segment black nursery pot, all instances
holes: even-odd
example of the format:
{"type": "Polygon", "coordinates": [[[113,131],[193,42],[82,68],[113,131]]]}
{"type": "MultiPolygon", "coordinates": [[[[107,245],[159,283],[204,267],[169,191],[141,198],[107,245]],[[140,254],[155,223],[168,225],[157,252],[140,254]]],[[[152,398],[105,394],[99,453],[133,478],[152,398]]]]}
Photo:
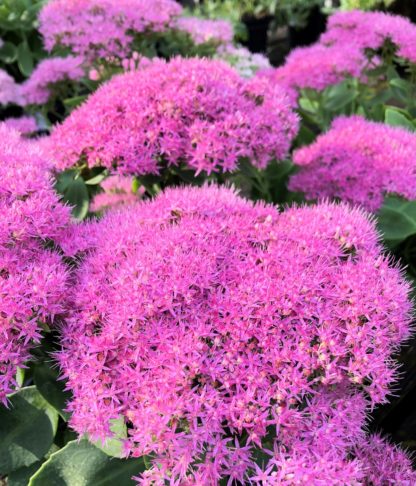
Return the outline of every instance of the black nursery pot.
{"type": "Polygon", "coordinates": [[[309,14],[307,25],[303,28],[289,27],[289,37],[290,47],[292,48],[311,45],[317,41],[326,28],[327,16],[322,13],[319,7],[314,7],[309,14]]]}
{"type": "Polygon", "coordinates": [[[248,14],[244,14],[241,19],[247,30],[248,38],[242,43],[253,53],[262,53],[266,52],[268,39],[268,32],[269,26],[272,20],[273,20],[273,16],[268,16],[256,17],[248,14]]]}

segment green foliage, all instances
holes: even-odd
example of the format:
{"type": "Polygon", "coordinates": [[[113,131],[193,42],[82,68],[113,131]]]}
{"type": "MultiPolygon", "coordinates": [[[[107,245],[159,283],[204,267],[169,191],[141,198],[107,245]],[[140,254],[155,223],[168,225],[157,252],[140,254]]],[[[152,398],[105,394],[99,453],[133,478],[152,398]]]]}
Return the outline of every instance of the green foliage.
{"type": "Polygon", "coordinates": [[[387,7],[392,4],[395,0],[341,0],[341,7],[340,5],[341,10],[353,10],[357,9],[362,10],[374,10],[381,7],[387,7]]]}
{"type": "Polygon", "coordinates": [[[80,167],[67,170],[58,174],[56,177],[55,188],[57,192],[63,196],[63,201],[69,204],[72,208],[72,214],[75,219],[82,220],[88,216],[90,202],[95,194],[101,190],[99,185],[109,173],[102,168],[94,168],[90,170],[85,165],[80,167]]]}
{"type": "Polygon", "coordinates": [[[386,243],[390,246],[396,246],[411,236],[416,235],[416,201],[408,201],[396,196],[387,196],[383,205],[379,211],[377,221],[379,229],[386,243]]]}
{"type": "Polygon", "coordinates": [[[96,441],[94,444],[107,455],[112,457],[123,458],[123,439],[127,439],[127,427],[125,423],[124,418],[120,417],[119,419],[111,421],[110,429],[113,434],[113,438],[108,440],[104,444],[100,441],[96,441]]]}
{"type": "Polygon", "coordinates": [[[63,410],[65,410],[67,401],[71,398],[71,394],[65,390],[64,383],[60,380],[58,370],[52,366],[52,363],[42,362],[40,363],[36,363],[34,367],[34,382],[39,392],[48,403],[54,407],[54,408],[64,420],[69,420],[69,414],[63,410]]]}
{"type": "Polygon", "coordinates": [[[227,17],[236,22],[245,14],[260,17],[274,14],[280,2],[279,0],[206,0],[197,2],[197,7],[196,12],[201,15],[212,18],[227,17]]]}
{"type": "Polygon", "coordinates": [[[111,458],[99,449],[95,447],[86,440],[81,440],[80,442],[74,441],[67,444],[64,448],[53,454],[49,458],[31,478],[29,482],[29,486],[112,486],[132,486],[134,483],[131,478],[134,475],[138,475],[145,469],[143,459],[134,459],[124,460],[111,458]]]}
{"type": "Polygon", "coordinates": [[[21,468],[30,466],[44,457],[52,445],[57,428],[58,415],[54,408],[46,401],[35,387],[31,386],[24,388],[10,396],[10,405],[8,409],[0,406],[0,475],[5,475],[21,468]]]}
{"type": "MultiPolygon", "coordinates": [[[[367,71],[368,81],[352,78],[348,78],[336,85],[330,86],[320,92],[310,89],[301,90],[299,101],[299,112],[303,120],[303,124],[315,133],[327,130],[333,119],[338,116],[359,114],[370,120],[387,123],[391,125],[404,127],[413,131],[416,126],[416,84],[412,79],[415,73],[407,72],[404,77],[397,70],[397,59],[393,59],[367,71]]],[[[371,59],[368,64],[371,66],[371,59]]]]}
{"type": "Polygon", "coordinates": [[[288,25],[294,28],[300,29],[306,27],[312,10],[317,8],[322,9],[326,1],[322,0],[282,0],[278,2],[275,14],[277,21],[280,25],[288,25]]]}
{"type": "Polygon", "coordinates": [[[0,7],[0,38],[4,41],[4,45],[0,49],[0,67],[6,69],[14,75],[16,79],[24,79],[30,75],[34,66],[44,55],[41,38],[37,30],[37,15],[45,0],[2,0],[0,7]]]}

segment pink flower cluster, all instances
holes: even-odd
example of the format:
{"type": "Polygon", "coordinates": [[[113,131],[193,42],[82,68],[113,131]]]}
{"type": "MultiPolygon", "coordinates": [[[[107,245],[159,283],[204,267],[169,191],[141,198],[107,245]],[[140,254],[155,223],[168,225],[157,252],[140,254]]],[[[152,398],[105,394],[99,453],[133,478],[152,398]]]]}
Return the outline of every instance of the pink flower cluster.
{"type": "Polygon", "coordinates": [[[358,116],[342,117],[335,120],[327,133],[320,135],[312,145],[299,149],[294,153],[293,162],[300,167],[299,172],[292,177],[289,185],[291,190],[304,192],[308,199],[337,198],[356,204],[360,204],[371,211],[375,211],[381,206],[386,193],[398,194],[408,199],[416,199],[416,135],[402,128],[389,126],[385,124],[368,121],[358,116]]]}
{"type": "Polygon", "coordinates": [[[9,118],[3,121],[4,125],[11,129],[16,130],[22,134],[23,136],[28,135],[37,131],[38,130],[38,126],[37,122],[35,118],[31,116],[23,116],[16,118],[9,118]]]}
{"type": "Polygon", "coordinates": [[[280,485],[307,484],[367,484],[364,479],[378,475],[380,485],[394,477],[399,485],[416,479],[405,455],[394,450],[379,461],[380,445],[375,438],[369,443],[363,432],[368,408],[384,401],[397,372],[391,355],[409,334],[410,311],[409,288],[398,268],[392,267],[383,255],[373,223],[360,210],[331,204],[289,209],[281,214],[273,206],[245,201],[229,189],[215,187],[170,189],[155,199],[106,215],[100,222],[89,223],[83,231],[90,249],[78,271],[71,312],[62,333],[63,350],[57,359],[74,397],[68,408],[72,413],[71,424],[79,433],[102,439],[111,437],[111,420],[121,420],[127,425],[128,435],[123,441],[126,456],[154,455],[153,467],[137,480],[142,484],[214,485],[224,478],[244,484],[280,485]]]}
{"type": "Polygon", "coordinates": [[[130,177],[114,175],[107,178],[100,184],[104,192],[97,194],[93,200],[90,209],[93,212],[103,212],[120,206],[133,204],[138,201],[142,191],[138,193],[133,192],[133,178],[130,177]]]}
{"type": "Polygon", "coordinates": [[[0,105],[16,104],[20,104],[21,101],[19,91],[19,87],[15,81],[7,72],[0,68],[0,105]]]}
{"type": "Polygon", "coordinates": [[[84,60],[80,57],[66,56],[68,57],[57,57],[45,59],[38,64],[28,80],[23,83],[20,88],[20,92],[24,105],[39,105],[47,103],[53,92],[54,88],[59,83],[67,81],[76,81],[81,79],[85,74],[82,65],[84,60]]]}
{"type": "Polygon", "coordinates": [[[225,20],[218,20],[206,19],[195,17],[180,17],[176,23],[176,28],[189,33],[196,44],[201,44],[209,42],[213,42],[221,44],[231,44],[234,36],[233,27],[229,21],[225,20]]]}
{"type": "Polygon", "coordinates": [[[66,281],[67,273],[58,253],[46,248],[46,243],[53,241],[60,233],[69,220],[69,209],[60,203],[54,191],[46,169],[46,164],[36,145],[21,139],[19,132],[12,130],[1,124],[0,129],[0,284],[0,401],[6,403],[6,395],[11,392],[16,385],[15,376],[18,367],[23,367],[29,356],[31,347],[40,340],[40,323],[51,324],[62,311],[67,289],[66,281]]]}
{"type": "MultiPolygon", "coordinates": [[[[411,62],[416,62],[416,26],[404,17],[378,12],[351,11],[337,13],[329,17],[327,30],[316,44],[308,47],[295,49],[289,55],[284,65],[276,69],[260,73],[283,86],[287,89],[292,98],[296,100],[299,89],[308,88],[320,91],[329,86],[339,83],[348,76],[361,77],[369,66],[366,54],[366,49],[378,50],[388,38],[397,46],[399,56],[411,62]]],[[[378,64],[378,58],[374,58],[373,62],[378,64]]]]}
{"type": "Polygon", "coordinates": [[[130,47],[134,33],[143,33],[147,31],[162,31],[174,24],[174,20],[182,11],[181,6],[173,0],[112,0],[50,0],[42,9],[39,16],[40,24],[40,30],[43,35],[46,49],[50,51],[58,47],[70,48],[74,54],[81,55],[90,60],[109,56],[124,57],[130,53],[130,47]]]}
{"type": "Polygon", "coordinates": [[[120,173],[133,174],[156,174],[167,165],[178,165],[184,163],[197,172],[230,171],[235,169],[241,157],[248,157],[257,166],[263,168],[273,158],[281,159],[286,155],[298,128],[298,120],[284,92],[264,79],[257,78],[246,80],[224,62],[201,59],[188,59],[176,58],[170,62],[156,61],[146,69],[117,76],[98,90],[60,125],[55,128],[51,136],[51,148],[58,168],[66,168],[85,162],[90,166],[104,166],[110,169],[116,167],[120,173]]]}
{"type": "Polygon", "coordinates": [[[380,12],[367,12],[357,10],[348,12],[340,12],[335,14],[329,18],[327,31],[321,37],[320,42],[326,45],[337,46],[342,49],[346,47],[350,48],[354,46],[363,52],[367,49],[377,50],[383,45],[386,40],[390,40],[398,49],[397,55],[413,63],[416,63],[416,26],[408,19],[404,17],[380,12]]]}
{"type": "Polygon", "coordinates": [[[261,73],[287,89],[295,100],[297,97],[297,93],[300,89],[309,88],[320,91],[331,85],[337,84],[348,76],[358,77],[362,74],[366,61],[365,56],[357,49],[353,46],[345,45],[341,47],[337,45],[333,46],[325,46],[318,43],[309,47],[297,48],[290,53],[284,65],[276,69],[261,73]]]}

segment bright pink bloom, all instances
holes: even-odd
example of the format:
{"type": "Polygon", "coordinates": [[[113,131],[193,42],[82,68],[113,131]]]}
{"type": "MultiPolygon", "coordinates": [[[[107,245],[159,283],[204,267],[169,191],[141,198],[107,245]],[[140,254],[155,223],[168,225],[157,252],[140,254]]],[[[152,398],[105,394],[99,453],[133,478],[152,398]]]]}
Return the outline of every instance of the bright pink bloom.
{"type": "Polygon", "coordinates": [[[245,201],[229,189],[210,187],[167,190],[155,200],[144,202],[117,212],[111,211],[99,222],[87,224],[82,230],[90,247],[79,269],[73,296],[72,313],[64,325],[59,363],[74,397],[68,407],[72,414],[71,425],[82,435],[85,431],[94,438],[110,437],[110,420],[121,418],[128,426],[129,434],[125,441],[125,455],[155,454],[155,466],[140,481],[169,480],[174,484],[218,484],[221,478],[230,477],[245,484],[270,470],[270,476],[289,479],[308,477],[330,484],[335,477],[361,479],[367,474],[354,454],[354,446],[364,440],[363,430],[368,407],[384,401],[396,371],[390,355],[409,334],[410,310],[409,287],[398,268],[391,267],[382,252],[374,225],[361,210],[329,204],[290,209],[280,214],[275,207],[245,201]],[[255,468],[254,450],[264,453],[264,472],[255,468]]]}
{"type": "Polygon", "coordinates": [[[226,20],[214,20],[195,17],[182,17],[177,20],[176,25],[177,29],[184,31],[189,33],[196,44],[202,44],[208,42],[213,42],[223,44],[228,44],[232,43],[234,35],[232,24],[226,20]]]}
{"type": "Polygon", "coordinates": [[[356,204],[360,204],[373,212],[382,205],[384,195],[388,193],[398,194],[408,199],[416,199],[416,135],[403,128],[389,126],[383,123],[367,121],[359,116],[352,117],[341,117],[335,120],[327,133],[320,135],[312,145],[300,149],[295,152],[293,160],[300,167],[300,171],[291,178],[290,185],[291,190],[304,192],[308,199],[337,198],[356,204]]]}
{"type": "Polygon", "coordinates": [[[61,82],[70,81],[76,81],[82,78],[85,74],[82,67],[83,59],[80,57],[66,56],[68,57],[58,57],[46,59],[40,62],[31,75],[29,79],[22,84],[20,88],[20,94],[23,100],[23,104],[27,105],[32,104],[41,105],[48,102],[49,98],[53,95],[55,85],[61,82]]]}
{"type": "Polygon", "coordinates": [[[401,16],[380,12],[367,12],[356,10],[357,11],[340,12],[333,15],[329,18],[327,31],[321,36],[320,43],[328,45],[337,46],[341,49],[354,47],[358,48],[363,52],[367,49],[377,50],[384,44],[386,40],[390,40],[398,49],[397,55],[411,62],[416,63],[416,26],[408,19],[401,16]]]}
{"type": "Polygon", "coordinates": [[[342,46],[342,48],[336,46],[328,47],[318,44],[307,47],[299,48],[292,51],[289,55],[284,65],[276,69],[260,73],[289,90],[296,99],[297,93],[300,89],[309,88],[320,91],[329,86],[339,83],[348,76],[359,77],[362,73],[366,60],[365,56],[357,49],[353,46],[342,46]]]}
{"type": "Polygon", "coordinates": [[[367,483],[375,486],[394,485],[413,486],[416,482],[416,472],[412,470],[412,462],[406,454],[396,446],[391,444],[377,435],[373,435],[367,440],[361,442],[356,448],[355,453],[357,457],[363,464],[366,471],[367,479],[367,483]]]}
{"type": "Polygon", "coordinates": [[[287,153],[298,128],[298,120],[291,108],[284,92],[264,79],[256,78],[246,80],[240,77],[236,71],[223,62],[210,60],[176,58],[170,62],[156,61],[146,69],[119,75],[104,85],[66,119],[62,125],[56,126],[51,136],[51,148],[58,168],[74,167],[81,159],[91,166],[116,167],[121,174],[157,174],[162,167],[184,163],[198,172],[231,171],[235,169],[241,157],[248,157],[254,165],[264,168],[272,158],[282,159],[287,153]]]}
{"type": "Polygon", "coordinates": [[[0,68],[0,105],[17,104],[19,105],[21,101],[18,86],[14,80],[7,72],[0,68]]]}
{"type": "Polygon", "coordinates": [[[97,194],[92,201],[90,209],[93,212],[103,212],[120,206],[133,204],[138,202],[141,193],[134,193],[132,187],[133,181],[132,177],[119,176],[110,176],[101,183],[101,187],[104,192],[97,194]]]}
{"type": "Polygon", "coordinates": [[[131,44],[134,34],[162,31],[173,25],[175,19],[182,11],[181,6],[173,0],[123,0],[50,0],[43,8],[40,13],[40,30],[43,35],[46,49],[50,51],[55,48],[64,47],[69,47],[74,54],[81,55],[90,60],[109,56],[124,57],[131,52],[131,44]]]}
{"type": "Polygon", "coordinates": [[[9,118],[4,121],[4,125],[11,129],[16,130],[23,135],[28,135],[38,130],[37,122],[35,118],[31,116],[24,116],[17,118],[9,118]]]}
{"type": "Polygon", "coordinates": [[[40,340],[40,323],[52,324],[57,316],[62,313],[67,289],[66,281],[67,273],[57,252],[46,248],[46,244],[54,241],[69,222],[69,209],[61,204],[54,190],[46,169],[47,165],[36,145],[21,139],[19,132],[12,130],[1,124],[0,129],[0,284],[0,401],[6,402],[6,395],[12,391],[16,384],[15,379],[17,367],[23,367],[29,358],[31,347],[40,340]]]}

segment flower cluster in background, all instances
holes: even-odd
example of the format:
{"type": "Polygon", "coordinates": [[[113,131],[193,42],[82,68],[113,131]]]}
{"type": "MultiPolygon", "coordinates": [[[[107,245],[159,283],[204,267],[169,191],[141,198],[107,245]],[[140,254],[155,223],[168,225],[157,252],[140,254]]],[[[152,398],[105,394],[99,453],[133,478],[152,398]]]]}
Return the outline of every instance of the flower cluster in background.
{"type": "Polygon", "coordinates": [[[410,311],[409,288],[399,271],[383,255],[374,226],[361,211],[331,204],[289,209],[280,215],[273,206],[249,203],[230,190],[213,187],[168,190],[153,202],[144,202],[119,212],[112,212],[85,231],[90,249],[79,268],[72,304],[72,312],[63,331],[63,350],[58,359],[74,397],[69,405],[72,425],[78,432],[103,439],[112,437],[111,421],[121,419],[129,428],[123,444],[126,456],[154,455],[154,467],[143,474],[143,485],[151,479],[160,483],[168,479],[182,483],[215,484],[224,477],[261,484],[293,484],[293,480],[357,482],[383,472],[383,482],[394,477],[400,482],[415,480],[407,458],[394,450],[385,460],[384,470],[377,460],[379,445],[370,445],[364,433],[367,410],[384,401],[397,372],[390,356],[409,334],[410,311]],[[265,455],[262,467],[254,461],[255,450],[265,455]]]}
{"type": "Polygon", "coordinates": [[[416,26],[409,20],[400,16],[396,16],[380,12],[365,12],[357,10],[353,11],[336,13],[329,18],[327,30],[321,37],[320,42],[326,45],[336,45],[342,48],[353,46],[364,53],[366,49],[379,50],[388,39],[398,48],[397,55],[403,58],[410,62],[416,62],[416,52],[415,48],[416,40],[416,26]]]}
{"type": "Polygon", "coordinates": [[[366,60],[365,56],[352,46],[326,46],[319,43],[308,47],[298,48],[292,51],[287,58],[283,66],[260,74],[268,77],[274,82],[286,88],[295,100],[300,89],[309,88],[320,91],[329,86],[337,84],[348,76],[360,77],[366,64],[366,60]]]}
{"type": "Polygon", "coordinates": [[[224,62],[205,60],[177,58],[168,63],[157,61],[149,68],[117,76],[103,86],[61,124],[55,127],[51,136],[51,149],[58,168],[63,169],[84,163],[90,166],[102,166],[128,174],[157,174],[163,166],[185,164],[197,172],[233,171],[241,157],[248,157],[254,165],[264,168],[272,158],[281,159],[287,154],[298,127],[297,117],[291,109],[284,91],[263,79],[244,80],[224,62]]]}
{"type": "Polygon", "coordinates": [[[63,305],[67,294],[67,271],[58,253],[52,249],[47,249],[47,243],[53,241],[69,222],[69,209],[60,203],[58,195],[54,192],[51,179],[47,170],[47,163],[35,144],[23,141],[18,132],[0,124],[0,249],[1,253],[0,272],[0,321],[1,325],[0,354],[0,401],[7,402],[6,395],[12,391],[16,384],[15,378],[18,367],[24,367],[28,359],[31,347],[40,340],[41,323],[51,324],[64,309],[63,305]]]}
{"type": "Polygon", "coordinates": [[[407,199],[416,199],[416,164],[415,160],[416,146],[416,135],[403,128],[390,126],[380,123],[368,121],[358,116],[337,118],[327,133],[320,135],[312,145],[297,150],[294,154],[294,161],[300,168],[299,172],[291,177],[290,186],[292,190],[303,191],[308,199],[336,198],[355,204],[359,204],[371,211],[379,209],[386,193],[397,194],[407,199]]]}
{"type": "Polygon", "coordinates": [[[221,44],[231,44],[234,36],[233,26],[228,20],[218,20],[206,19],[195,17],[180,17],[176,23],[176,28],[182,31],[189,33],[196,44],[201,44],[212,41],[221,44]]]}
{"type": "Polygon", "coordinates": [[[25,136],[37,132],[38,128],[37,122],[35,118],[31,116],[23,116],[21,117],[12,117],[7,119],[3,122],[5,126],[11,129],[16,130],[25,136]]]}
{"type": "Polygon", "coordinates": [[[121,206],[133,204],[138,201],[142,191],[133,191],[133,177],[119,176],[115,175],[107,178],[104,181],[101,185],[103,191],[95,196],[93,200],[90,208],[92,212],[101,213],[121,206]]]}
{"type": "Polygon", "coordinates": [[[40,62],[28,80],[20,86],[20,93],[23,105],[41,105],[47,103],[53,94],[56,94],[56,88],[58,83],[69,81],[76,81],[81,79],[85,74],[82,66],[84,58],[80,57],[66,56],[68,57],[54,57],[46,59],[40,62]]]}
{"type": "Polygon", "coordinates": [[[21,100],[18,84],[15,81],[6,71],[0,69],[0,105],[19,104],[21,100]]]}
{"type": "Polygon", "coordinates": [[[73,54],[80,55],[91,60],[110,56],[123,57],[130,54],[134,33],[142,33],[150,31],[161,31],[173,25],[175,19],[182,11],[181,7],[175,0],[154,0],[150,3],[146,0],[52,0],[45,5],[40,13],[40,30],[43,36],[46,48],[50,51],[61,48],[68,48],[73,54]]]}

